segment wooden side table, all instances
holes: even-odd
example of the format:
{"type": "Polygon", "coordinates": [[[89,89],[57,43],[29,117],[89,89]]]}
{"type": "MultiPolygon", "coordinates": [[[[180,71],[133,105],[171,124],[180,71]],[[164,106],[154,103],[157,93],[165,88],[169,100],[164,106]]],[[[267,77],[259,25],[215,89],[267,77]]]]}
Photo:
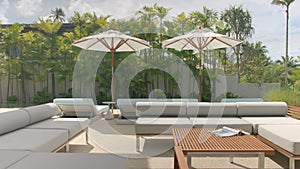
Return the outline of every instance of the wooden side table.
{"type": "Polygon", "coordinates": [[[111,111],[110,110],[106,111],[108,112],[106,113],[104,118],[106,119],[104,120],[110,120],[114,118],[113,114],[114,104],[117,102],[108,101],[106,101],[101,103],[106,104],[110,107],[111,111]]]}

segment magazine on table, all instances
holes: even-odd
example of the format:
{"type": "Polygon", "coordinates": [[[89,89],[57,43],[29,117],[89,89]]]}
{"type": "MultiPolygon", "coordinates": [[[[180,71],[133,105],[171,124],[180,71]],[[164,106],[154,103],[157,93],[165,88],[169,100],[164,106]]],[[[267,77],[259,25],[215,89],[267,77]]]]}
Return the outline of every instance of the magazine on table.
{"type": "Polygon", "coordinates": [[[218,136],[223,137],[238,136],[243,136],[241,135],[250,134],[244,131],[238,130],[231,128],[223,126],[225,127],[222,128],[217,130],[209,131],[212,133],[218,136]]]}

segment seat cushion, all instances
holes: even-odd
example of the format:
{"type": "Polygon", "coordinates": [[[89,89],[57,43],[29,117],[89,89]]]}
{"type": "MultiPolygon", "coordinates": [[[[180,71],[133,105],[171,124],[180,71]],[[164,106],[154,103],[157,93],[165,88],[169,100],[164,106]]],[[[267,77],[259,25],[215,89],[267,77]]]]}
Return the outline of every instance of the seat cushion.
{"type": "Polygon", "coordinates": [[[297,120],[293,118],[287,117],[242,117],[242,119],[243,119],[251,124],[252,124],[253,132],[253,134],[257,134],[258,132],[258,127],[261,125],[270,125],[277,124],[275,125],[282,124],[293,124],[295,125],[300,124],[300,120],[297,120]]]}
{"type": "Polygon", "coordinates": [[[192,123],[188,118],[184,117],[180,117],[176,118],[172,117],[168,118],[168,117],[161,118],[143,117],[139,117],[136,122],[135,127],[136,134],[171,134],[171,129],[174,128],[192,128],[192,123]]]}
{"type": "Polygon", "coordinates": [[[27,107],[22,110],[24,110],[29,113],[30,119],[29,124],[32,124],[43,120],[48,119],[54,116],[55,115],[60,114],[60,110],[58,109],[57,105],[56,105],[52,103],[46,103],[48,104],[39,105],[35,106],[27,107]]]}
{"type": "Polygon", "coordinates": [[[300,125],[260,125],[258,129],[258,134],[268,140],[282,148],[296,155],[300,155],[300,125]]]}
{"type": "Polygon", "coordinates": [[[2,150],[4,151],[0,151],[0,158],[1,156],[0,164],[0,168],[2,169],[6,168],[15,163],[19,161],[25,157],[30,154],[30,151],[8,151],[2,150]]]}
{"type": "Polygon", "coordinates": [[[23,150],[27,151],[46,152],[50,152],[54,150],[65,143],[68,139],[68,131],[66,130],[61,130],[39,129],[19,129],[19,130],[3,135],[0,138],[0,150],[23,150]]]}
{"type": "Polygon", "coordinates": [[[238,116],[242,117],[249,116],[284,116],[286,115],[288,111],[288,107],[286,103],[284,102],[236,102],[238,109],[237,117],[238,116]]]}
{"type": "Polygon", "coordinates": [[[191,102],[189,103],[187,103],[187,116],[190,117],[223,117],[221,116],[228,117],[235,117],[237,114],[237,107],[235,103],[217,103],[199,102],[195,103],[191,102]]]}
{"type": "Polygon", "coordinates": [[[252,125],[246,121],[242,119],[235,117],[226,117],[218,118],[212,117],[208,118],[202,117],[199,117],[195,118],[190,118],[190,119],[193,124],[195,128],[221,128],[225,126],[227,127],[240,129],[247,132],[252,133],[252,125]]]}
{"type": "Polygon", "coordinates": [[[120,157],[115,155],[107,154],[98,154],[78,153],[33,153],[31,154],[15,164],[9,167],[8,169],[82,169],[86,168],[91,169],[119,169],[126,168],[127,160],[126,158],[120,157]]]}
{"type": "Polygon", "coordinates": [[[0,113],[0,135],[16,130],[24,127],[29,123],[30,119],[30,118],[27,112],[23,110],[13,110],[15,111],[3,112],[5,113],[0,113]]]}
{"type": "Polygon", "coordinates": [[[36,123],[25,128],[38,129],[57,129],[66,130],[68,131],[69,139],[73,137],[77,134],[84,129],[88,127],[90,120],[87,118],[54,118],[37,123],[36,123]]]}

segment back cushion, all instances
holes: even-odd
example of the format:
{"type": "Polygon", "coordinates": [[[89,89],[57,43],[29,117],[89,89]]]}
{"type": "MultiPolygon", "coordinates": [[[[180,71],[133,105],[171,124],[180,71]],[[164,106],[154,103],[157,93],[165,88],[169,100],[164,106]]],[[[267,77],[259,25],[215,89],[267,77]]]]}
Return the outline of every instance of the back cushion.
{"type": "Polygon", "coordinates": [[[143,99],[133,99],[127,98],[123,98],[121,99],[117,99],[117,105],[121,111],[123,113],[132,112],[136,112],[136,103],[139,102],[152,102],[156,100],[154,99],[147,99],[149,98],[143,99]]]}
{"type": "Polygon", "coordinates": [[[136,103],[137,115],[139,115],[141,117],[186,117],[186,103],[184,102],[138,102],[136,103]]]}
{"type": "Polygon", "coordinates": [[[58,98],[53,100],[54,103],[59,106],[59,107],[63,112],[64,116],[85,116],[89,117],[94,116],[98,114],[98,112],[95,107],[95,105],[93,99],[89,98],[58,98]]]}
{"type": "Polygon", "coordinates": [[[32,124],[43,120],[48,119],[57,114],[60,113],[60,112],[57,106],[53,103],[49,103],[41,105],[40,105],[28,107],[21,110],[25,110],[28,114],[30,118],[29,123],[30,124],[32,124]]]}
{"type": "Polygon", "coordinates": [[[288,111],[288,107],[286,103],[284,102],[237,102],[238,110],[238,116],[284,116],[286,115],[288,111]]]}
{"type": "Polygon", "coordinates": [[[235,103],[213,103],[203,102],[200,102],[196,103],[187,103],[187,115],[190,117],[232,117],[237,115],[237,108],[235,103]]]}
{"type": "Polygon", "coordinates": [[[27,112],[23,110],[15,110],[13,111],[6,112],[4,113],[0,113],[0,135],[4,134],[11,131],[17,130],[17,129],[25,127],[29,122],[30,120],[30,118],[27,112]]]}
{"type": "Polygon", "coordinates": [[[198,99],[186,98],[175,98],[173,99],[168,99],[168,101],[175,102],[198,102],[198,99]]]}

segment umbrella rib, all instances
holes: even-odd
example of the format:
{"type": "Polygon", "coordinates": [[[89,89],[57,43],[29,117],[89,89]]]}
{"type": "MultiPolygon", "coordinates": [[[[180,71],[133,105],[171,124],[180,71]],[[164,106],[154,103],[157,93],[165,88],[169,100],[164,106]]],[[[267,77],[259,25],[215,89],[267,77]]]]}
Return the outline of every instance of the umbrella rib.
{"type": "Polygon", "coordinates": [[[87,47],[86,49],[89,49],[90,48],[99,42],[98,38],[97,41],[96,41],[87,47]]]}
{"type": "Polygon", "coordinates": [[[124,43],[128,45],[134,52],[135,50],[131,45],[126,42],[129,40],[124,41],[124,43]]]}
{"type": "Polygon", "coordinates": [[[122,46],[122,45],[126,43],[128,45],[126,42],[128,39],[127,40],[121,39],[119,43],[116,45],[115,50],[116,50],[122,46]]]}
{"type": "Polygon", "coordinates": [[[231,47],[234,46],[220,39],[217,38],[215,39],[231,47]]]}
{"type": "Polygon", "coordinates": [[[83,42],[90,40],[91,39],[81,39],[83,40],[79,40],[73,43],[74,44],[80,43],[83,42]]]}
{"type": "Polygon", "coordinates": [[[195,48],[199,50],[201,48],[196,45],[198,44],[195,44],[193,40],[190,38],[186,38],[185,40],[189,43],[195,48]]]}
{"type": "MultiPolygon", "coordinates": [[[[216,37],[212,37],[208,43],[205,43],[205,44],[202,49],[206,48],[212,41],[216,39],[216,37]]],[[[207,38],[207,40],[208,40],[208,39],[207,38]]]]}
{"type": "Polygon", "coordinates": [[[107,49],[111,50],[112,49],[109,45],[107,41],[103,38],[99,39],[97,38],[107,49]]]}
{"type": "Polygon", "coordinates": [[[147,43],[144,43],[140,41],[133,39],[129,39],[137,43],[150,47],[151,46],[147,43]]]}
{"type": "Polygon", "coordinates": [[[177,40],[171,42],[171,43],[164,45],[166,47],[175,43],[181,40],[179,39],[177,40]]]}

